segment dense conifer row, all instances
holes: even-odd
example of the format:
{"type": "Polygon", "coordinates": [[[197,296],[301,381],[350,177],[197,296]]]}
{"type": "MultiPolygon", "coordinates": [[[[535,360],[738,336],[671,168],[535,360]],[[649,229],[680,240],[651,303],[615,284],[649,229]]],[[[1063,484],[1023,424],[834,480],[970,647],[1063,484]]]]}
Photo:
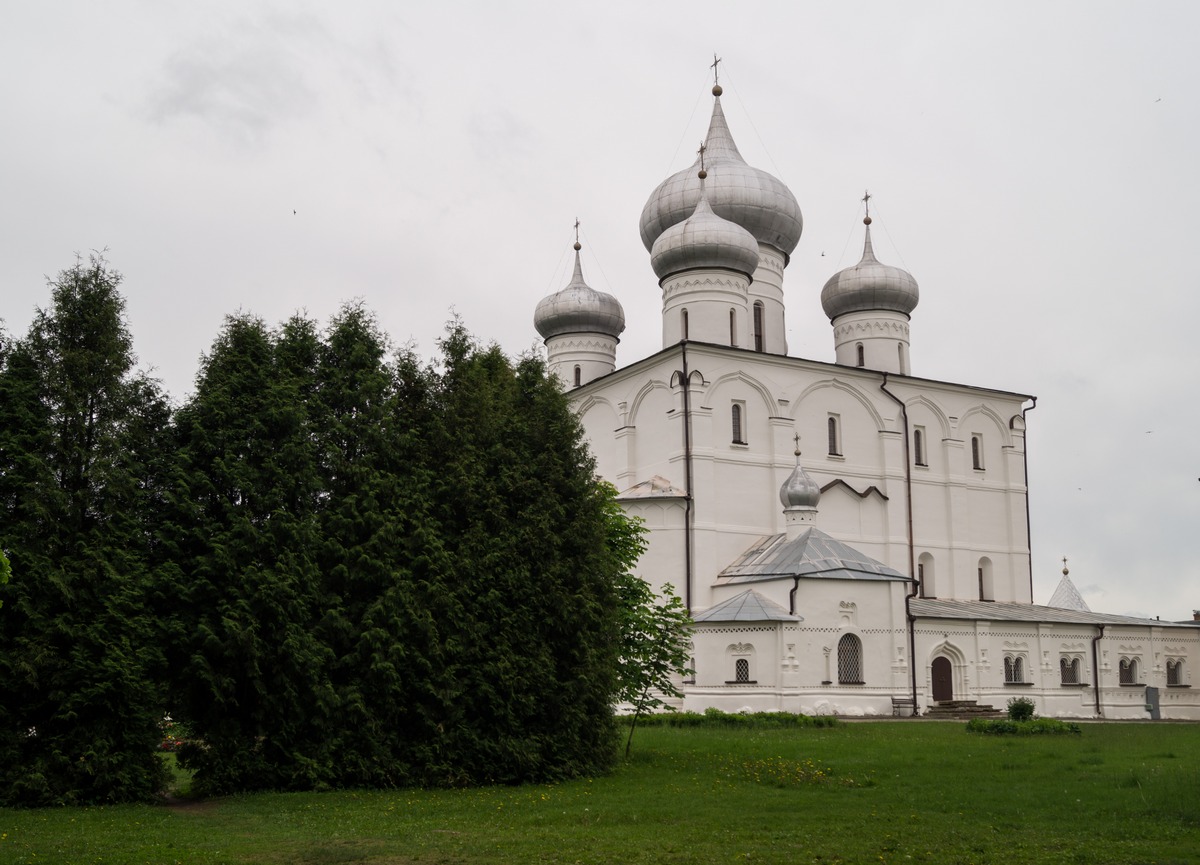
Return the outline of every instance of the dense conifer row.
{"type": "Polygon", "coordinates": [[[458,322],[451,323],[433,365],[406,351],[393,352],[370,312],[349,304],[324,328],[299,315],[274,329],[250,315],[230,316],[201,364],[193,395],[173,412],[156,382],[137,372],[115,272],[100,258],[64,270],[25,338],[0,341],[0,545],[11,561],[12,579],[0,591],[0,804],[103,802],[153,798],[164,784],[157,748],[164,713],[188,725],[191,740],[178,753],[204,791],[533,781],[597,772],[615,757],[612,705],[618,696],[622,604],[642,542],[600,482],[566,399],[537,358],[510,362],[497,348],[477,345],[458,322]]]}

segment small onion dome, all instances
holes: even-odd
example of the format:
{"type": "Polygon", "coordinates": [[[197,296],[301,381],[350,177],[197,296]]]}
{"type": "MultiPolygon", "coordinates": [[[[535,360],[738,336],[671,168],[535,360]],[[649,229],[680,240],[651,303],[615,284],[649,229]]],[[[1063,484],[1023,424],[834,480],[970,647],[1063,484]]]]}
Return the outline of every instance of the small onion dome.
{"type": "MultiPolygon", "coordinates": [[[[704,166],[708,170],[707,193],[710,205],[716,214],[747,229],[757,241],[779,250],[788,257],[798,244],[804,226],[799,205],[787,186],[770,174],[746,164],[730,133],[721,107],[719,94],[715,94],[713,114],[705,141],[704,166]]],[[[640,230],[644,246],[650,252],[659,237],[670,227],[689,218],[700,199],[700,185],[696,174],[700,164],[699,157],[693,166],[679,171],[661,183],[650,196],[641,213],[640,230]]]]}
{"type": "Polygon", "coordinates": [[[792,472],[780,489],[780,499],[785,509],[799,508],[808,509],[815,509],[819,502],[821,495],[820,487],[804,470],[799,461],[800,453],[796,450],[796,465],[792,472]]]}
{"type": "Polygon", "coordinates": [[[919,293],[917,282],[908,272],[900,268],[880,263],[874,256],[870,233],[870,218],[867,216],[863,257],[859,263],[836,274],[828,280],[822,291],[821,300],[825,313],[831,321],[844,314],[858,311],[885,310],[908,314],[918,305],[919,293]]]}
{"type": "Polygon", "coordinates": [[[534,315],[534,325],[544,339],[568,333],[600,333],[616,339],[625,329],[625,320],[622,306],[616,298],[609,294],[594,290],[586,284],[583,278],[579,251],[581,247],[576,242],[574,272],[571,282],[563,289],[542,299],[537,306],[534,315]]]}
{"type": "Polygon", "coordinates": [[[751,278],[759,262],[758,243],[750,232],[738,225],[716,214],[709,205],[701,184],[701,195],[688,218],[671,226],[655,240],[651,249],[651,266],[661,281],[678,272],[697,269],[725,269],[741,273],[751,278]]]}

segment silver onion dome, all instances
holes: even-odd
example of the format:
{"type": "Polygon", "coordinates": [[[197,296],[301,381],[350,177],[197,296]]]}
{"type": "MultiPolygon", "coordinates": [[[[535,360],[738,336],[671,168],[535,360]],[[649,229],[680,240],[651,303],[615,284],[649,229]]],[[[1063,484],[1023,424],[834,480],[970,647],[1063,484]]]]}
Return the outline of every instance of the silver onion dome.
{"type": "Polygon", "coordinates": [[[571,282],[563,289],[542,299],[536,307],[534,315],[534,325],[544,339],[568,333],[600,333],[616,339],[625,330],[625,320],[622,306],[616,298],[609,294],[592,289],[583,279],[580,255],[581,245],[576,241],[574,273],[571,282]]]}
{"type": "Polygon", "coordinates": [[[798,508],[815,509],[819,502],[821,495],[820,487],[804,470],[800,463],[800,453],[797,445],[795,467],[780,489],[780,499],[785,509],[798,508]]]}
{"type": "Polygon", "coordinates": [[[701,178],[698,178],[700,195],[691,215],[663,231],[651,246],[651,266],[661,281],[676,273],[696,269],[725,269],[741,273],[751,278],[759,262],[758,244],[753,235],[744,228],[716,214],[709,205],[701,178]]]}
{"type": "Polygon", "coordinates": [[[859,263],[836,274],[827,281],[822,291],[821,300],[824,311],[831,321],[844,314],[857,311],[884,310],[910,314],[917,305],[919,298],[918,284],[908,272],[900,268],[881,263],[875,258],[870,235],[870,217],[865,217],[866,230],[863,256],[859,263]]]}
{"type": "MultiPolygon", "coordinates": [[[[745,228],[761,243],[774,247],[788,257],[798,244],[802,232],[803,222],[799,205],[787,186],[770,174],[748,165],[741,155],[730,133],[720,102],[720,88],[715,86],[713,114],[705,141],[704,165],[709,174],[707,191],[710,205],[716,214],[745,228]]],[[[669,227],[689,218],[700,198],[697,173],[700,163],[698,158],[695,164],[674,174],[659,185],[650,196],[641,213],[640,230],[645,249],[651,251],[656,241],[669,227]]]]}

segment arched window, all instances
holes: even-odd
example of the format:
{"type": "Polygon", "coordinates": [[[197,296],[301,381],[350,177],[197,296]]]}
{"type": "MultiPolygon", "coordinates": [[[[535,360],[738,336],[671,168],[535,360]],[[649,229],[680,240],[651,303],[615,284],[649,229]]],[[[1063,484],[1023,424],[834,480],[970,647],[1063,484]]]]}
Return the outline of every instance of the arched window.
{"type": "Polygon", "coordinates": [[[918,560],[918,578],[921,597],[930,598],[937,598],[937,593],[935,578],[935,569],[933,556],[928,553],[922,553],[918,560]]]}
{"type": "Polygon", "coordinates": [[[1004,657],[1005,684],[1020,684],[1024,682],[1024,661],[1022,655],[1015,655],[1009,654],[1004,657]]]}
{"type": "Polygon", "coordinates": [[[995,600],[993,575],[993,565],[989,557],[984,557],[979,560],[977,567],[979,598],[982,601],[991,601],[995,600]]]}
{"type": "Polygon", "coordinates": [[[1166,665],[1167,686],[1179,686],[1183,685],[1183,659],[1168,659],[1166,665]]]}
{"type": "Polygon", "coordinates": [[[858,343],[856,346],[856,365],[859,367],[865,367],[865,350],[862,343],[858,343]]]}
{"type": "Polygon", "coordinates": [[[1061,684],[1066,685],[1073,685],[1080,684],[1080,660],[1076,657],[1067,657],[1065,656],[1060,658],[1060,674],[1061,684]]]}
{"type": "Polygon", "coordinates": [[[761,301],[756,301],[753,306],[754,350],[758,352],[764,352],[764,308],[761,301]]]}
{"type": "Polygon", "coordinates": [[[737,346],[736,331],[736,311],[732,307],[729,311],[729,328],[730,346],[737,346]]]}
{"type": "Polygon", "coordinates": [[[581,384],[581,368],[578,364],[574,368],[574,385],[578,388],[581,384]]]}
{"type": "Polygon", "coordinates": [[[841,456],[840,432],[838,420],[838,416],[834,415],[830,415],[827,421],[828,443],[828,455],[841,456]]]}
{"type": "Polygon", "coordinates": [[[1138,684],[1138,663],[1136,659],[1121,659],[1119,666],[1119,684],[1124,685],[1134,685],[1138,684]]]}
{"type": "Polygon", "coordinates": [[[898,369],[902,375],[906,375],[908,371],[907,370],[906,356],[905,355],[904,346],[902,343],[897,345],[898,353],[898,369]]]}
{"type": "Polygon", "coordinates": [[[862,645],[858,637],[852,634],[844,634],[840,639],[838,645],[838,684],[863,684],[862,645]]]}
{"type": "Polygon", "coordinates": [[[738,403],[734,403],[731,408],[732,442],[736,444],[746,444],[743,435],[743,410],[742,405],[738,403]]]}
{"type": "Polygon", "coordinates": [[[689,331],[688,310],[684,307],[681,311],[681,338],[686,341],[689,337],[689,331]]]}
{"type": "Polygon", "coordinates": [[[971,441],[972,459],[973,470],[984,470],[982,446],[982,437],[979,435],[972,435],[971,441]]]}
{"type": "Polygon", "coordinates": [[[925,451],[925,435],[923,427],[915,427],[913,434],[914,463],[918,466],[927,466],[925,451]]]}
{"type": "Polygon", "coordinates": [[[750,683],[750,667],[749,660],[745,658],[738,658],[735,663],[735,683],[750,683]]]}

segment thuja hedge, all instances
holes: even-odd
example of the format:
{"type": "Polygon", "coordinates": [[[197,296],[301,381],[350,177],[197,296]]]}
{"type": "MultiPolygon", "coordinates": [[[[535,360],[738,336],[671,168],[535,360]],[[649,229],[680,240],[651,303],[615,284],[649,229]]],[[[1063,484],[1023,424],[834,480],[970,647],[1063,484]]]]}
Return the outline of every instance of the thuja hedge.
{"type": "Polygon", "coordinates": [[[230,316],[202,361],[193,394],[174,410],[156,382],[137,372],[115,270],[97,257],[63,272],[52,286],[52,300],[23,339],[0,338],[0,546],[11,560],[12,578],[0,594],[0,805],[111,802],[152,799],[163,787],[162,765],[153,753],[165,714],[188,726],[193,739],[177,753],[199,792],[543,781],[602,771],[615,756],[619,584],[641,549],[596,473],[567,398],[536,357],[512,362],[495,347],[480,346],[454,321],[429,364],[408,350],[394,352],[369,311],[348,305],[324,328],[300,315],[273,329],[251,315],[230,316]]]}
{"type": "Polygon", "coordinates": [[[1081,727],[1077,724],[1049,718],[1037,718],[1025,721],[1017,721],[1006,719],[992,719],[974,718],[965,725],[968,732],[990,735],[1048,735],[1081,734],[1081,727]]]}

